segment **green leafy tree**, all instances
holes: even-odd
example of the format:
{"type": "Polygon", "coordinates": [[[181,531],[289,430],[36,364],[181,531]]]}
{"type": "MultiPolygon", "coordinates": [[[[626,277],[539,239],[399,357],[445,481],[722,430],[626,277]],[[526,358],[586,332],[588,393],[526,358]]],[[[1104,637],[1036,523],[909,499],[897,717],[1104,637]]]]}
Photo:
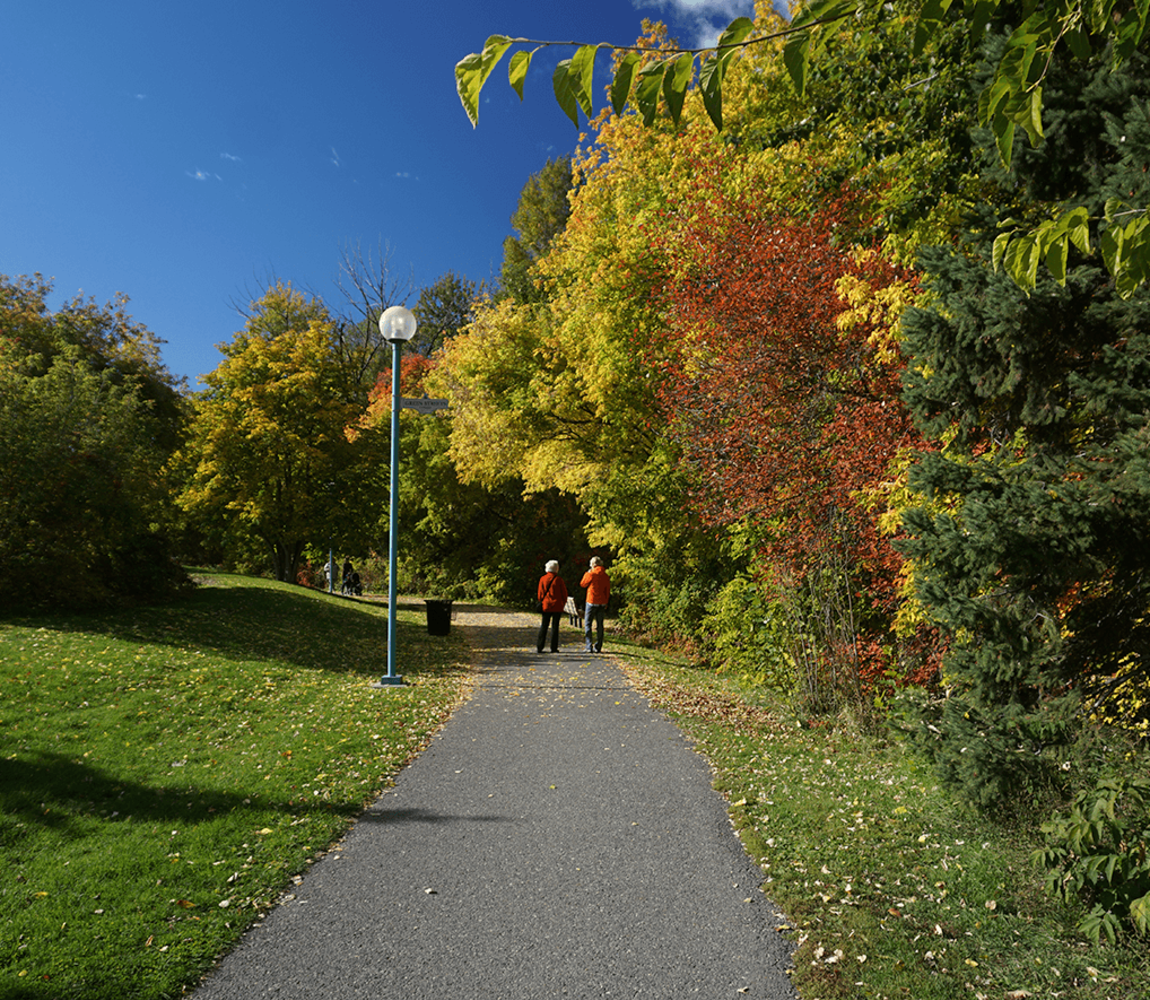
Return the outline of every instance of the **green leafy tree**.
{"type": "Polygon", "coordinates": [[[294,581],[306,543],[344,543],[374,521],[372,513],[387,485],[378,483],[379,469],[385,465],[378,435],[370,430],[355,434],[348,429],[362,413],[337,352],[333,324],[324,305],[278,282],[253,306],[246,327],[220,348],[226,359],[204,379],[208,388],[197,396],[192,440],[182,461],[194,467],[178,500],[196,525],[226,548],[236,549],[246,539],[259,539],[279,580],[294,581]]]}
{"type": "Polygon", "coordinates": [[[159,339],[127,316],[124,297],[105,307],[76,298],[53,313],[45,303],[52,286],[39,276],[0,280],[0,469],[0,604],[86,605],[121,598],[160,597],[185,583],[184,573],[172,559],[171,530],[173,518],[162,470],[171,447],[181,434],[183,407],[177,384],[159,361],[159,339]]]}
{"type": "Polygon", "coordinates": [[[418,323],[416,333],[406,349],[429,356],[442,347],[446,340],[453,337],[473,320],[475,301],[481,293],[473,282],[449,270],[431,285],[421,289],[417,302],[412,311],[418,323]]]}
{"type": "Polygon", "coordinates": [[[533,274],[534,265],[544,256],[557,236],[565,229],[570,213],[569,194],[576,185],[571,156],[562,156],[547,163],[541,170],[532,176],[522,190],[511,222],[516,234],[506,238],[503,245],[504,256],[501,273],[501,292],[521,303],[543,301],[546,293],[537,287],[533,274]]]}

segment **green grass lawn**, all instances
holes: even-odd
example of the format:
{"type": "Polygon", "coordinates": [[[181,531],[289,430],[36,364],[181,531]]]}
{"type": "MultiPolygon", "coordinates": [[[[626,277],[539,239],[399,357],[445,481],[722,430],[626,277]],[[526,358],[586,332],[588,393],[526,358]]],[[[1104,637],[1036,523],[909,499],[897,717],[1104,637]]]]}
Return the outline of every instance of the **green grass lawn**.
{"type": "Polygon", "coordinates": [[[1006,829],[959,809],[903,743],[838,729],[805,729],[766,698],[710,671],[687,669],[667,657],[615,642],[635,683],[686,731],[715,768],[717,785],[729,800],[732,820],[751,856],[763,867],[766,894],[790,917],[789,934],[797,945],[793,980],[803,1000],[854,997],[924,1000],[1016,1000],[1050,998],[1104,1000],[1144,1000],[1150,996],[1150,948],[1144,939],[1115,947],[1090,945],[1073,930],[1077,917],[1042,893],[1043,873],[1031,865],[1028,855],[1040,843],[1033,829],[1006,829]]]}
{"type": "Polygon", "coordinates": [[[396,633],[403,687],[371,688],[386,668],[386,608],[259,579],[211,574],[189,598],[168,605],[95,615],[0,619],[0,998],[157,998],[178,994],[268,908],[315,856],[339,837],[355,816],[426,742],[460,698],[467,683],[467,654],[461,636],[428,637],[422,602],[399,610],[396,633]]]}

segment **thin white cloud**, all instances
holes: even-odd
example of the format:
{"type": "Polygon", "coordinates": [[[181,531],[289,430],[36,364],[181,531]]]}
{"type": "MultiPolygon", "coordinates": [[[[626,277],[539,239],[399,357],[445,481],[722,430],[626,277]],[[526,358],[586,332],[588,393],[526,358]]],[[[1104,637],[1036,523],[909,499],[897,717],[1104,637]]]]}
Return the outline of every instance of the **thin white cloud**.
{"type": "Polygon", "coordinates": [[[206,181],[214,178],[222,181],[222,178],[216,173],[200,170],[193,171],[187,171],[187,176],[198,181],[206,181]]]}
{"type": "Polygon", "coordinates": [[[741,16],[754,17],[754,0],[631,0],[636,9],[655,8],[668,11],[676,20],[671,26],[673,35],[681,24],[691,33],[689,37],[680,37],[681,42],[692,47],[704,47],[714,45],[725,27],[736,18],[741,16]]]}
{"type": "Polygon", "coordinates": [[[242,162],[241,158],[232,154],[222,152],[220,155],[221,158],[234,162],[242,162]]]}
{"type": "Polygon", "coordinates": [[[339,156],[337,152],[333,147],[331,150],[331,155],[330,162],[336,166],[336,167],[340,167],[342,164],[339,156]]]}

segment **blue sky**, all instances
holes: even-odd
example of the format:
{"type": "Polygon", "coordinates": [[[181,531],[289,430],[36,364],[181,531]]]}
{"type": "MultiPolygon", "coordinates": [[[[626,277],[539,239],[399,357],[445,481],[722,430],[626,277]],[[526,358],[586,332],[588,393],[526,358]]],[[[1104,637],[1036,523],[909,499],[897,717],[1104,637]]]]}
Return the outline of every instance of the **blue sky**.
{"type": "Polygon", "coordinates": [[[346,248],[390,246],[392,272],[418,290],[449,270],[477,281],[496,276],[519,192],[531,173],[574,147],[578,133],[551,96],[551,70],[569,49],[537,54],[521,105],[500,65],[484,89],[478,128],[472,129],[455,93],[453,65],[494,33],[537,39],[629,43],[639,34],[642,17],[664,20],[683,44],[709,40],[735,16],[753,14],[753,0],[275,0],[202,0],[194,4],[156,0],[2,2],[0,80],[0,274],[40,274],[55,279],[54,307],[80,292],[102,303],[124,291],[132,316],[164,340],[164,362],[192,383],[220,362],[214,345],[229,340],[243,322],[232,307],[275,277],[315,291],[336,307],[340,255],[346,248]]]}

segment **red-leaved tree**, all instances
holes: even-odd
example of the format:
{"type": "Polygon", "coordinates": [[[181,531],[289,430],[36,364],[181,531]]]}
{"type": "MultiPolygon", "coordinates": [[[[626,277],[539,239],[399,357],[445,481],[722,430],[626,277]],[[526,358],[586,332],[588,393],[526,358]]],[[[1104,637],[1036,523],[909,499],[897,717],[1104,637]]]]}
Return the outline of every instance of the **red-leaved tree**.
{"type": "Polygon", "coordinates": [[[846,324],[847,304],[840,293],[845,278],[862,300],[881,301],[881,290],[912,279],[878,253],[860,254],[839,243],[849,223],[840,207],[803,219],[757,212],[753,206],[716,196],[692,205],[686,226],[674,236],[675,278],[664,290],[667,338],[647,348],[661,371],[660,403],[692,473],[694,504],[709,523],[750,527],[756,540],[762,580],[789,615],[795,663],[810,700],[824,704],[866,690],[884,673],[917,679],[934,664],[920,640],[895,638],[893,623],[899,603],[902,561],[880,524],[902,455],[923,445],[900,398],[902,361],[890,330],[890,311],[853,309],[846,324]]]}

